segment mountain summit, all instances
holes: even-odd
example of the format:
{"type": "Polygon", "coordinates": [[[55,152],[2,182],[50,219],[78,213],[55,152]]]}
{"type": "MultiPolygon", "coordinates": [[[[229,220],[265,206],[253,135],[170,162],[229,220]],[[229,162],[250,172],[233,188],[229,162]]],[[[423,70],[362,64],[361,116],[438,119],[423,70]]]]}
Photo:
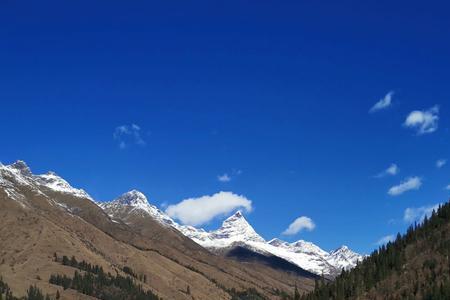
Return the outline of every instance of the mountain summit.
{"type": "Polygon", "coordinates": [[[149,204],[148,201],[147,197],[141,192],[137,190],[134,189],[130,191],[123,194],[114,200],[113,202],[117,203],[121,205],[136,207],[145,207],[149,204]]]}
{"type": "Polygon", "coordinates": [[[25,162],[21,160],[19,160],[9,165],[4,165],[0,164],[0,187],[3,186],[8,194],[12,196],[13,199],[20,201],[25,197],[18,189],[19,186],[23,187],[25,186],[32,190],[33,192],[42,194],[41,189],[48,192],[56,192],[61,193],[79,198],[85,198],[93,201],[89,194],[83,190],[72,187],[66,180],[52,172],[51,171],[45,174],[38,175],[34,175],[31,170],[25,162]]]}
{"type": "Polygon", "coordinates": [[[32,174],[31,170],[25,162],[21,160],[18,160],[7,167],[17,170],[23,175],[26,176],[31,176],[32,174]]]}
{"type": "Polygon", "coordinates": [[[266,242],[254,229],[247,221],[241,211],[238,211],[223,222],[220,228],[210,232],[190,226],[177,225],[176,228],[196,242],[206,248],[210,249],[215,252],[219,250],[223,251],[238,246],[243,247],[255,252],[265,255],[274,255],[284,259],[304,269],[319,275],[323,274],[332,277],[338,274],[343,269],[349,269],[355,266],[358,260],[363,260],[362,256],[352,251],[345,246],[338,249],[330,253],[310,242],[301,240],[291,243],[276,238],[266,242]]]}
{"type": "Polygon", "coordinates": [[[123,220],[125,221],[129,218],[133,216],[148,216],[157,221],[163,225],[176,227],[177,225],[170,217],[160,210],[155,206],[150,204],[146,196],[141,192],[137,190],[133,189],[123,194],[110,202],[99,202],[98,204],[110,217],[123,220]]]}
{"type": "MultiPolygon", "coordinates": [[[[24,162],[20,161],[9,165],[0,165],[0,261],[0,285],[9,284],[13,293],[22,298],[31,284],[54,297],[58,291],[62,299],[85,299],[111,292],[120,295],[159,295],[148,299],[231,299],[237,291],[251,291],[268,299],[273,295],[273,290],[291,292],[294,281],[302,291],[310,290],[313,285],[313,277],[300,272],[292,273],[287,269],[278,269],[258,261],[243,264],[233,259],[213,254],[180,232],[177,228],[192,229],[202,234],[201,230],[179,225],[148,201],[144,194],[136,190],[125,193],[110,202],[102,203],[94,202],[83,190],[75,188],[53,172],[35,176],[24,162]],[[63,290],[52,278],[68,275],[68,281],[72,281],[71,274],[82,271],[85,277],[96,288],[87,293],[79,284],[63,290]],[[96,270],[104,270],[105,274],[113,274],[114,278],[128,278],[126,288],[122,287],[123,281],[107,280],[98,286],[90,280],[99,275],[96,270]],[[69,266],[64,263],[64,256],[72,258],[69,266]]],[[[229,220],[230,228],[238,224],[249,224],[237,215],[233,222],[229,220]]],[[[6,293],[4,288],[0,297],[6,293]]]]}
{"type": "Polygon", "coordinates": [[[343,269],[348,270],[356,266],[357,262],[363,260],[364,256],[361,255],[353,251],[346,246],[344,245],[330,252],[328,260],[334,265],[339,268],[343,269]]]}
{"type": "Polygon", "coordinates": [[[215,247],[225,247],[229,246],[235,242],[246,242],[250,241],[257,242],[266,242],[253,228],[247,221],[243,215],[241,211],[237,211],[237,212],[228,218],[223,222],[221,227],[215,231],[211,232],[211,237],[215,242],[215,247]]]}

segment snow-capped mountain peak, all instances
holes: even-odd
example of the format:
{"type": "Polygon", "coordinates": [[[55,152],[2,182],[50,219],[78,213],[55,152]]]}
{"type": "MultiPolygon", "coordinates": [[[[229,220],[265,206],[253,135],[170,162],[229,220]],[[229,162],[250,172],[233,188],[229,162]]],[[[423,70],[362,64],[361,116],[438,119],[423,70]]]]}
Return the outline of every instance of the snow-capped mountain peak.
{"type": "Polygon", "coordinates": [[[338,268],[347,270],[356,266],[357,262],[363,260],[364,258],[365,257],[349,249],[347,246],[344,245],[330,252],[329,256],[328,261],[334,265],[338,268]]]}
{"type": "Polygon", "coordinates": [[[53,172],[49,172],[46,174],[38,175],[34,175],[26,163],[21,160],[19,160],[9,165],[0,165],[0,178],[1,186],[5,187],[6,192],[11,195],[14,200],[23,197],[15,190],[13,181],[22,186],[27,186],[37,193],[44,194],[49,190],[71,195],[77,197],[86,198],[93,201],[91,197],[83,190],[74,188],[65,180],[57,175],[53,172]]]}
{"type": "Polygon", "coordinates": [[[35,181],[40,185],[50,189],[51,190],[63,193],[70,194],[77,197],[86,198],[93,201],[89,194],[82,189],[78,189],[73,187],[65,180],[54,172],[50,171],[45,174],[33,176],[35,181]]]}
{"type": "Polygon", "coordinates": [[[219,241],[220,244],[226,244],[230,245],[235,242],[244,242],[249,241],[262,242],[266,242],[253,228],[247,221],[243,215],[241,211],[237,211],[237,212],[228,218],[223,222],[221,227],[217,230],[212,232],[212,238],[219,241]]]}
{"type": "Polygon", "coordinates": [[[134,189],[130,191],[123,194],[114,200],[110,202],[101,202],[97,204],[111,217],[126,220],[132,215],[149,216],[164,225],[172,226],[177,228],[178,224],[173,221],[170,217],[160,210],[155,206],[150,204],[146,196],[141,192],[134,189]]]}
{"type": "Polygon", "coordinates": [[[311,253],[318,254],[324,256],[328,255],[328,253],[313,243],[302,240],[298,240],[290,245],[292,250],[297,253],[307,253],[305,254],[311,253]]]}
{"type": "Polygon", "coordinates": [[[291,243],[276,238],[266,242],[254,229],[248,222],[241,211],[237,211],[232,215],[223,221],[221,227],[213,231],[205,231],[204,229],[191,226],[178,224],[166,214],[153,205],[149,204],[146,197],[140,192],[133,190],[124,194],[111,202],[98,203],[111,217],[121,219],[127,223],[131,215],[144,217],[149,216],[155,220],[165,225],[173,227],[200,245],[213,251],[230,248],[237,245],[249,248],[253,251],[263,254],[271,254],[280,257],[316,274],[323,274],[331,276],[337,275],[342,268],[350,268],[356,264],[353,260],[348,258],[347,254],[351,252],[348,248],[342,247],[331,253],[326,252],[313,243],[302,240],[291,243]]]}
{"type": "Polygon", "coordinates": [[[349,246],[343,245],[342,246],[330,252],[332,253],[329,254],[338,253],[346,253],[353,252],[347,247],[349,246]]]}
{"type": "Polygon", "coordinates": [[[9,168],[17,170],[21,175],[26,176],[32,176],[32,173],[30,169],[27,164],[23,161],[21,160],[17,160],[17,161],[13,163],[8,166],[9,168]]]}
{"type": "Polygon", "coordinates": [[[149,205],[147,197],[141,192],[137,190],[133,189],[133,190],[127,192],[123,194],[114,200],[113,202],[123,205],[127,206],[138,207],[142,207],[140,208],[146,207],[149,205]]]}
{"type": "Polygon", "coordinates": [[[274,238],[267,243],[273,246],[276,247],[288,248],[290,246],[288,242],[282,240],[277,238],[274,238]]]}
{"type": "Polygon", "coordinates": [[[238,210],[232,215],[223,221],[222,227],[251,227],[240,210],[238,210]]]}

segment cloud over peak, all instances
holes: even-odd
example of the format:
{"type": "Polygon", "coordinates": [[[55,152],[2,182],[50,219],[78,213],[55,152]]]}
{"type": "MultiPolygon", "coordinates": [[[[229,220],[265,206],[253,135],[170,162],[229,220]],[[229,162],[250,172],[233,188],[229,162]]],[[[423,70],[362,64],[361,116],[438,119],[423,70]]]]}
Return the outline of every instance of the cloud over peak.
{"type": "Polygon", "coordinates": [[[315,224],[311,218],[305,216],[301,216],[301,217],[296,218],[282,234],[285,235],[294,235],[298,233],[303,230],[306,230],[311,231],[315,228],[315,224]]]}
{"type": "Polygon", "coordinates": [[[421,135],[431,133],[438,129],[439,111],[439,106],[436,105],[427,110],[421,111],[420,110],[412,111],[407,117],[404,123],[404,127],[415,129],[418,135],[421,135]]]}
{"type": "Polygon", "coordinates": [[[248,199],[244,196],[235,194],[231,192],[226,192],[222,191],[211,195],[207,195],[195,198],[188,198],[178,203],[167,207],[166,212],[170,217],[178,219],[184,224],[196,226],[206,223],[218,216],[228,214],[239,208],[244,209],[249,212],[252,210],[252,201],[248,199]]]}
{"type": "Polygon", "coordinates": [[[412,190],[417,190],[421,187],[422,183],[422,179],[420,177],[414,176],[416,177],[410,177],[403,181],[399,184],[390,188],[387,193],[392,196],[397,196],[402,194],[405,192],[412,190]]]}
{"type": "Polygon", "coordinates": [[[394,91],[389,91],[385,96],[372,106],[372,108],[368,111],[371,113],[377,112],[381,110],[387,109],[388,107],[392,105],[392,100],[394,93],[394,91]]]}

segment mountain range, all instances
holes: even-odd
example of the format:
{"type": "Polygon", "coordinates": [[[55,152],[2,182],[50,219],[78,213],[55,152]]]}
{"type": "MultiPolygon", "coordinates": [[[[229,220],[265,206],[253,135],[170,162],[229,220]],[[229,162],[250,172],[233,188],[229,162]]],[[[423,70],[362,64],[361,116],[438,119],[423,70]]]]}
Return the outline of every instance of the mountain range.
{"type": "Polygon", "coordinates": [[[238,211],[224,221],[221,227],[216,230],[208,232],[201,228],[179,224],[155,206],[150,204],[144,194],[136,190],[132,190],[122,195],[113,201],[98,203],[111,218],[125,221],[133,215],[147,216],[156,220],[166,226],[170,226],[178,230],[198,244],[215,253],[225,253],[237,246],[265,255],[274,255],[295,264],[300,267],[313,273],[332,277],[338,275],[342,269],[349,270],[365,257],[352,251],[346,245],[330,252],[325,251],[313,243],[302,240],[291,243],[275,238],[269,241],[260,236],[247,221],[242,212],[238,211]]]}
{"type": "Polygon", "coordinates": [[[86,260],[91,264],[100,266],[112,274],[126,274],[123,270],[134,269],[133,274],[139,274],[139,278],[149,278],[144,282],[139,282],[142,288],[166,299],[230,299],[240,291],[251,291],[262,298],[279,299],[282,294],[291,293],[296,287],[301,292],[311,291],[314,286],[314,281],[322,276],[333,277],[343,268],[347,269],[352,267],[363,257],[344,247],[328,253],[311,243],[303,241],[289,243],[276,239],[267,242],[256,232],[239,211],[225,220],[219,229],[209,232],[202,229],[179,224],[155,206],[150,204],[141,192],[133,190],[110,202],[96,202],[86,191],[72,187],[66,180],[52,172],[40,175],[34,175],[24,161],[18,161],[10,165],[0,165],[0,275],[19,296],[24,295],[29,285],[33,284],[52,295],[58,292],[62,299],[91,299],[72,289],[63,290],[49,283],[47,279],[54,273],[70,276],[74,271],[74,266],[61,265],[54,257],[66,256],[86,260]]]}

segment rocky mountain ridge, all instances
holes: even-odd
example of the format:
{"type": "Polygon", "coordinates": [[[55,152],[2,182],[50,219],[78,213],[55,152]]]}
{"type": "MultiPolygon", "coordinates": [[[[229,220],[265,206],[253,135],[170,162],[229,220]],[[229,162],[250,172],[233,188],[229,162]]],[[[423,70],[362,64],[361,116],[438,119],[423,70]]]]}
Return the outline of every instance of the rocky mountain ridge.
{"type": "Polygon", "coordinates": [[[233,248],[235,246],[245,247],[253,251],[263,254],[270,254],[284,259],[304,269],[319,275],[335,276],[343,269],[347,270],[352,268],[365,257],[352,251],[346,246],[342,246],[335,250],[328,252],[322,249],[313,243],[302,240],[291,243],[286,242],[276,238],[267,242],[261,237],[247,221],[241,211],[238,211],[223,222],[221,227],[216,230],[208,232],[201,228],[196,228],[192,226],[181,225],[153,205],[149,204],[146,197],[140,192],[134,190],[125,194],[113,201],[99,204],[111,217],[118,217],[126,221],[127,216],[122,214],[124,210],[139,212],[144,212],[165,226],[171,226],[179,231],[200,245],[215,252],[233,248]],[[135,196],[136,200],[124,201],[120,199],[128,199],[135,196]]]}
{"type": "Polygon", "coordinates": [[[147,282],[138,282],[144,290],[149,290],[165,299],[217,299],[230,300],[236,292],[249,290],[265,299],[279,299],[277,290],[292,293],[295,285],[302,291],[312,290],[315,275],[304,270],[289,271],[292,267],[282,268],[255,260],[242,262],[225,256],[215,255],[184,235],[167,220],[156,218],[164,215],[156,207],[152,207],[141,193],[133,191],[120,198],[111,206],[118,214],[112,217],[83,190],[75,188],[56,174],[34,175],[23,161],[8,165],[0,165],[0,252],[0,275],[16,296],[23,297],[30,285],[35,285],[53,298],[59,290],[60,299],[93,299],[73,289],[63,289],[48,282],[51,274],[74,276],[74,267],[62,265],[54,260],[55,255],[73,257],[100,266],[107,272],[126,276],[125,267],[131,267],[136,274],[147,277],[147,282]],[[185,293],[188,285],[190,293],[185,293]]]}

